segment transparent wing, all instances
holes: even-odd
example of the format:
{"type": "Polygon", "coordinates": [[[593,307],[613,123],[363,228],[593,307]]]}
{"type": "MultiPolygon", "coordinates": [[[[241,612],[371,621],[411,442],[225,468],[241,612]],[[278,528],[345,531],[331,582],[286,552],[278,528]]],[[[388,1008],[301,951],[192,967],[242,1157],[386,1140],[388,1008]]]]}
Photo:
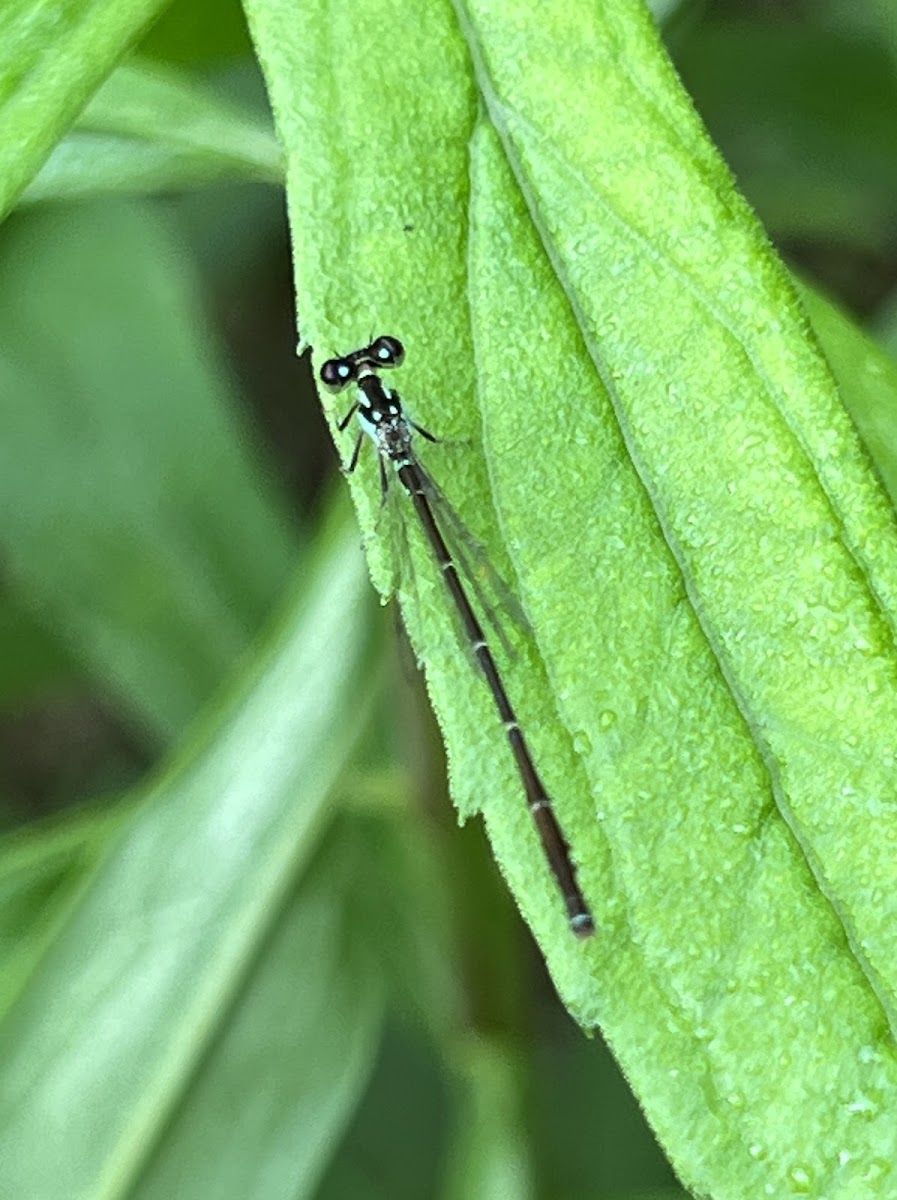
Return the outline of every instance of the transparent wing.
{"type": "Polygon", "coordinates": [[[495,633],[506,655],[513,660],[514,653],[506,622],[510,621],[525,636],[532,636],[532,628],[514,592],[491,564],[486,548],[475,538],[445,495],[418,460],[417,465],[424,488],[449,549],[465,582],[470,588],[480,613],[495,633]]]}

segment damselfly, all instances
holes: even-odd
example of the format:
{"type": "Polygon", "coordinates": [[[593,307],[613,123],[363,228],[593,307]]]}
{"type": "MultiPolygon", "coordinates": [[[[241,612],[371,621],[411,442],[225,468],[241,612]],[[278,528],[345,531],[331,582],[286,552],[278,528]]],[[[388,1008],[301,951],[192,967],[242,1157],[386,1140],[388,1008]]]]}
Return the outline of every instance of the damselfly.
{"type": "Polygon", "coordinates": [[[354,383],[358,395],[337,427],[343,432],[354,415],[362,426],[346,471],[355,471],[365,434],[369,436],[377,446],[382,489],[386,492],[391,467],[412,504],[437,563],[469,643],[470,651],[482,672],[508,738],[527,801],[546,858],[566,904],[571,931],[580,937],[588,937],[595,931],[594,919],[578,884],[567,841],[556,818],[553,805],[542,782],[481,625],[472,606],[438,520],[434,499],[440,494],[415,454],[413,439],[415,432],[432,443],[439,440],[405,415],[399,393],[385,385],[377,372],[401,365],[405,349],[397,338],[382,335],[369,345],[324,363],[319,374],[325,385],[337,391],[354,383]]]}

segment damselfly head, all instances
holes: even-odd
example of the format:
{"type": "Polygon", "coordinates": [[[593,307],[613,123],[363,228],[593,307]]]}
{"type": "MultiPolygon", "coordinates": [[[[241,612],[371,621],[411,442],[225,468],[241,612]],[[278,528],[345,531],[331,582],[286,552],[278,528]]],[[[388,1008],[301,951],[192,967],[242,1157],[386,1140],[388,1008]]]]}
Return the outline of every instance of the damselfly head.
{"type": "Polygon", "coordinates": [[[397,338],[385,334],[374,340],[371,344],[342,357],[326,360],[320,370],[320,378],[325,385],[337,392],[350,383],[357,382],[361,374],[373,372],[386,368],[393,368],[401,365],[405,353],[403,345],[397,338]]]}

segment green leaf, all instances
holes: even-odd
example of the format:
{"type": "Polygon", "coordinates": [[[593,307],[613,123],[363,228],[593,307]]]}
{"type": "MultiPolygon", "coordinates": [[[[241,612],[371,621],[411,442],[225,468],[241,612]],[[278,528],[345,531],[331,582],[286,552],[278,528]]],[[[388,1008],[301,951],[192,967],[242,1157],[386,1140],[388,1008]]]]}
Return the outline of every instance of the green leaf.
{"type": "Polygon", "coordinates": [[[168,1200],[173,1196],[214,1197],[218,1200],[245,1200],[246,1196],[311,1198],[368,1080],[378,1042],[382,1004],[381,981],[361,923],[353,920],[349,904],[364,848],[341,828],[288,905],[231,1012],[224,1018],[212,1050],[202,1064],[130,1195],[136,1200],[168,1200]]]}
{"type": "Polygon", "coordinates": [[[0,840],[0,961],[3,965],[0,980],[0,1014],[5,1014],[24,988],[28,979],[71,910],[77,894],[127,810],[122,804],[78,811],[51,822],[37,822],[0,840]]]}
{"type": "Polygon", "coordinates": [[[888,353],[892,359],[897,357],[897,297],[892,293],[878,315],[875,324],[875,330],[878,340],[888,353]]]}
{"type": "Polygon", "coordinates": [[[838,385],[841,397],[890,495],[892,504],[897,505],[897,362],[871,338],[862,332],[841,309],[812,288],[801,285],[800,295],[838,385]]]}
{"type": "Polygon", "coordinates": [[[181,188],[230,179],[277,183],[281,180],[280,151],[271,131],[252,117],[196,85],[186,74],[147,63],[133,62],[117,69],[84,108],[71,133],[55,147],[48,161],[23,194],[21,203],[89,196],[113,192],[149,192],[181,188]]]}
{"type": "Polygon", "coordinates": [[[293,884],[319,833],[328,797],[368,706],[358,675],[368,627],[359,614],[365,585],[354,534],[344,520],[324,541],[274,636],[235,695],[147,793],[102,860],[0,1027],[0,1067],[5,1085],[0,1100],[0,1193],[44,1200],[97,1200],[129,1195],[140,1181],[151,1196],[172,1179],[203,1170],[211,1178],[243,1133],[241,1170],[250,1164],[260,1180],[294,1169],[290,1188],[275,1194],[299,1195],[302,1171],[314,1174],[362,1084],[377,1022],[378,988],[368,955],[343,957],[338,914],[353,871],[323,865],[291,905],[293,884]],[[289,1022],[280,1017],[281,1054],[270,1045],[270,1022],[292,993],[289,1022]],[[243,1081],[239,1113],[222,1122],[222,1107],[243,1081]],[[321,1017],[331,1000],[324,991],[339,976],[333,1012],[321,1017]],[[320,1056],[314,1067],[305,1057],[312,1038],[320,1056]],[[295,1137],[317,1138],[298,1154],[295,1137]],[[276,1128],[264,1116],[281,1112],[276,1128]]]}
{"type": "Polygon", "coordinates": [[[535,1192],[522,1109],[522,1099],[524,1079],[523,1060],[497,1039],[479,1039],[466,1045],[459,1057],[463,1062],[463,1087],[460,1102],[460,1120],[452,1150],[447,1179],[442,1192],[443,1200],[466,1200],[469,1196],[488,1200],[528,1200],[535,1192]]]}
{"type": "Polygon", "coordinates": [[[0,254],[5,287],[0,305],[0,411],[4,433],[0,448],[0,543],[12,587],[23,606],[39,613],[83,665],[123,697],[131,712],[159,738],[179,732],[245,651],[288,572],[295,547],[282,504],[253,458],[217,347],[201,309],[197,283],[171,230],[149,209],[121,205],[31,216],[7,228],[0,254]]]}
{"type": "MultiPolygon", "coordinates": [[[[532,6],[516,0],[458,6],[466,48],[445,5],[399,20],[392,6],[365,4],[365,28],[391,30],[390,53],[371,55],[354,4],[303,7],[258,0],[247,6],[285,150],[302,332],[322,357],[394,332],[409,346],[401,387],[421,424],[448,439],[426,461],[504,575],[512,571],[535,634],[504,671],[600,924],[590,943],[575,943],[541,855],[488,697],[458,649],[441,582],[415,538],[416,579],[403,585],[406,616],[449,747],[453,792],[463,812],[482,807],[498,857],[567,1003],[583,1025],[600,1024],[685,1184],[726,1199],[771,1194],[881,1196],[892,1170],[894,936],[897,673],[893,623],[897,554],[893,514],[846,414],[787,277],[699,124],[643,9],[632,0],[532,6]]],[[[369,457],[353,486],[365,528],[375,527],[378,472],[369,457]]],[[[389,586],[389,539],[381,536],[370,554],[378,583],[389,586]]]]}
{"type": "Polygon", "coordinates": [[[164,8],[168,0],[68,0],[64,5],[48,5],[41,0],[6,0],[3,17],[3,36],[0,40],[0,218],[8,212],[95,89],[111,71],[116,62],[164,8]]]}

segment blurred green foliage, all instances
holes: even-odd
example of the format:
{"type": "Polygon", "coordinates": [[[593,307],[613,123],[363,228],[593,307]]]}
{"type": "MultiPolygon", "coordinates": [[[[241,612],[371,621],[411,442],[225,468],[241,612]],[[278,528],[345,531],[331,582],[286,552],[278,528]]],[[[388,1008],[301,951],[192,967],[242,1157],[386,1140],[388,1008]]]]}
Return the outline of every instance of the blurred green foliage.
{"type": "MultiPolygon", "coordinates": [[[[683,1196],[607,1051],[584,1040],[561,1011],[476,827],[453,829],[437,739],[422,693],[366,583],[354,522],[330,478],[335,465],[304,362],[297,366],[278,149],[238,4],[175,2],[147,34],[161,3],[70,3],[61,22],[42,21],[39,0],[17,0],[6,8],[0,67],[0,198],[8,215],[0,237],[0,812],[6,831],[0,847],[0,1194],[37,1200],[408,1197],[669,1200],[683,1196]]],[[[716,141],[788,262],[854,311],[851,318],[811,292],[806,302],[846,398],[893,497],[897,198],[892,134],[897,110],[897,35],[890,5],[789,4],[658,3],[675,63],[716,141]],[[880,348],[860,335],[858,320],[881,336],[880,348]]]]}

